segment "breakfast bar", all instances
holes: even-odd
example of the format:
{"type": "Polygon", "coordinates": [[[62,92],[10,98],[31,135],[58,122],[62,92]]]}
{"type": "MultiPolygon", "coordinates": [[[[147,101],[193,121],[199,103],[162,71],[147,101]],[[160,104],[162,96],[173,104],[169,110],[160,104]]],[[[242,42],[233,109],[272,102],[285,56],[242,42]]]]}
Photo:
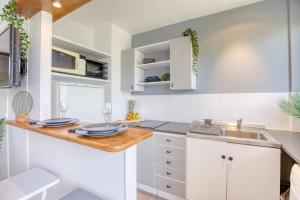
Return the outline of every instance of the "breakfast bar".
{"type": "Polygon", "coordinates": [[[135,200],[137,195],[136,190],[137,181],[136,174],[136,162],[137,158],[136,149],[136,145],[140,142],[152,136],[152,130],[133,128],[129,128],[125,131],[117,135],[111,137],[95,138],[84,136],[79,137],[75,134],[69,131],[69,129],[80,128],[84,123],[63,127],[49,128],[42,128],[36,125],[32,125],[27,122],[8,121],[9,129],[8,140],[12,141],[9,148],[9,160],[11,166],[17,166],[11,171],[11,175],[19,173],[18,166],[26,166],[27,169],[38,167],[46,169],[56,175],[61,179],[61,183],[50,194],[49,199],[57,199],[78,187],[83,188],[91,192],[104,199],[135,200]]]}

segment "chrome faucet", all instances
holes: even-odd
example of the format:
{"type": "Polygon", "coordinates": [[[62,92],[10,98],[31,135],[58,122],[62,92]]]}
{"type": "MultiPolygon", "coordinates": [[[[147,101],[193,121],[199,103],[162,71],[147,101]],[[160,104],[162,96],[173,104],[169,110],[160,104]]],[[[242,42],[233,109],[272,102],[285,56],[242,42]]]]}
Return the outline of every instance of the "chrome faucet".
{"type": "Polygon", "coordinates": [[[239,131],[242,127],[243,119],[241,118],[237,120],[237,128],[239,131]]]}

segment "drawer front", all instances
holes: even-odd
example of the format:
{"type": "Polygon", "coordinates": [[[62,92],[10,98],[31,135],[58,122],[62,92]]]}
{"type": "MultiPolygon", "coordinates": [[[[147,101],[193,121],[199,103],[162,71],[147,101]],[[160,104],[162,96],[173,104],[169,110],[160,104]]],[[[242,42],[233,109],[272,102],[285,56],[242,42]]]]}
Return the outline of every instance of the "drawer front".
{"type": "Polygon", "coordinates": [[[184,136],[180,137],[181,136],[173,136],[169,134],[165,134],[157,133],[156,131],[155,136],[155,144],[157,144],[171,146],[179,148],[184,148],[185,150],[186,145],[186,141],[184,136]]]}
{"type": "Polygon", "coordinates": [[[155,174],[163,177],[179,181],[184,182],[185,182],[186,176],[185,177],[185,173],[184,171],[180,171],[166,168],[158,166],[156,166],[155,169],[155,174]]]}
{"type": "Polygon", "coordinates": [[[156,155],[155,158],[155,165],[157,165],[167,168],[171,168],[176,170],[183,171],[184,173],[185,169],[185,160],[177,159],[178,158],[166,157],[156,155]]]}
{"type": "Polygon", "coordinates": [[[185,184],[180,182],[175,181],[165,178],[158,176],[156,176],[155,179],[156,188],[159,190],[169,193],[174,195],[179,196],[184,198],[185,196],[185,184]]]}
{"type": "Polygon", "coordinates": [[[185,149],[177,148],[176,148],[169,146],[155,145],[155,154],[157,155],[161,155],[167,157],[172,157],[181,159],[185,160],[186,155],[185,157],[186,152],[185,149]]]}

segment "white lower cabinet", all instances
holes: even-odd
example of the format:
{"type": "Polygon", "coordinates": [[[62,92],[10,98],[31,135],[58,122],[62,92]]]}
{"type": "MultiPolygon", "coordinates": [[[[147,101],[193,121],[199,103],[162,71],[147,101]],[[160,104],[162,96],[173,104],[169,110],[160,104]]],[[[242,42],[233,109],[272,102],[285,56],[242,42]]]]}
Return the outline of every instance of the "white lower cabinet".
{"type": "Polygon", "coordinates": [[[187,174],[186,185],[187,199],[192,200],[275,200],[279,199],[280,193],[280,149],[246,145],[235,144],[217,141],[194,138],[187,138],[187,162],[186,167],[187,174]]]}
{"type": "Polygon", "coordinates": [[[137,160],[138,166],[138,188],[168,200],[184,200],[186,195],[186,140],[185,136],[181,135],[172,134],[159,132],[154,132],[154,137],[144,141],[138,145],[138,156],[137,160]]]}

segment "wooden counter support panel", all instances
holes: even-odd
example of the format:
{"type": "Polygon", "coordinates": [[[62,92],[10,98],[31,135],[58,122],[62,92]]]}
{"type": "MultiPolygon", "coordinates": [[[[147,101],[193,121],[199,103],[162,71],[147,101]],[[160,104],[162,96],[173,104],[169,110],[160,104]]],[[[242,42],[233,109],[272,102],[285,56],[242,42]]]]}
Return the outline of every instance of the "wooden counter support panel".
{"type": "Polygon", "coordinates": [[[92,0],[61,0],[62,7],[61,8],[57,8],[52,5],[52,0],[16,0],[17,5],[17,9],[20,15],[21,15],[27,18],[30,18],[40,11],[43,10],[48,12],[52,14],[53,16],[53,22],[61,18],[66,15],[82,6],[87,3],[91,1],[92,0]]]}
{"type": "Polygon", "coordinates": [[[12,126],[13,126],[30,131],[56,138],[72,142],[87,146],[101,150],[109,152],[119,152],[139,143],[140,142],[145,139],[152,136],[152,131],[144,129],[130,128],[125,132],[116,136],[103,138],[92,138],[84,136],[78,137],[73,133],[69,133],[67,129],[74,128],[79,128],[81,124],[64,127],[54,128],[40,128],[35,125],[30,125],[26,122],[22,123],[14,121],[8,121],[7,123],[12,126]]]}

